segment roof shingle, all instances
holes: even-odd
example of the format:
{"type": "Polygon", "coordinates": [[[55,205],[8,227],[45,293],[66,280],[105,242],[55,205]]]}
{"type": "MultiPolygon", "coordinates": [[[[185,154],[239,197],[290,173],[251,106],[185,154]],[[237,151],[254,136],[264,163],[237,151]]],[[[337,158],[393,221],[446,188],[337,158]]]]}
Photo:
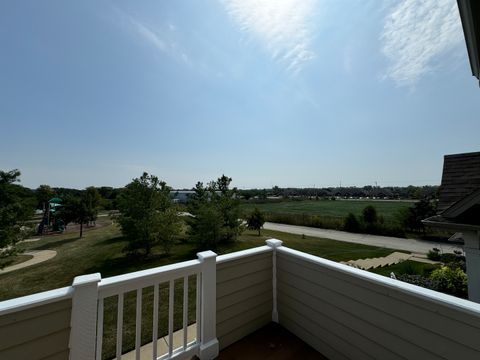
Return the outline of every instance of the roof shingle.
{"type": "Polygon", "coordinates": [[[458,201],[471,194],[480,188],[480,152],[471,152],[473,153],[468,153],[449,155],[444,155],[444,162],[442,180],[440,188],[438,208],[438,213],[442,212],[458,201]]]}

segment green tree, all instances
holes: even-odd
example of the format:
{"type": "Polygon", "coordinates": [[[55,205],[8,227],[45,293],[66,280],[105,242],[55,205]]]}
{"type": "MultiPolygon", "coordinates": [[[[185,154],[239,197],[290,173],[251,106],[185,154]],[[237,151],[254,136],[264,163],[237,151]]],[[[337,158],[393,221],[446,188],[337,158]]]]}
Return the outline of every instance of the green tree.
{"type": "Polygon", "coordinates": [[[188,234],[191,240],[195,242],[199,247],[201,249],[215,249],[221,238],[223,221],[220,213],[212,198],[208,187],[205,187],[202,182],[198,182],[195,186],[194,191],[190,198],[188,205],[189,212],[194,216],[187,218],[187,223],[189,226],[188,234]]]}
{"type": "Polygon", "coordinates": [[[85,207],[87,214],[88,219],[86,220],[89,222],[95,222],[98,216],[98,212],[102,199],[98,191],[95,187],[91,186],[86,188],[86,190],[82,193],[81,200],[85,207]]]}
{"type": "Polygon", "coordinates": [[[44,211],[48,208],[48,204],[49,200],[55,196],[55,193],[53,189],[48,185],[41,185],[35,190],[35,194],[37,201],[37,206],[38,208],[42,208],[44,211]]]}
{"type": "Polygon", "coordinates": [[[265,222],[265,217],[263,213],[257,208],[255,208],[252,212],[247,218],[247,228],[251,230],[257,230],[258,232],[258,236],[261,236],[261,229],[263,226],[265,222]]]}
{"type": "Polygon", "coordinates": [[[167,208],[164,212],[160,212],[157,219],[158,223],[157,225],[158,237],[158,241],[163,250],[166,255],[170,254],[171,249],[173,246],[178,235],[181,231],[181,225],[176,207],[172,206],[173,207],[167,208]]]}
{"type": "Polygon", "coordinates": [[[83,225],[96,220],[98,214],[98,210],[101,198],[97,190],[93,187],[88,187],[78,196],[69,195],[65,199],[63,205],[58,214],[59,218],[61,218],[66,225],[72,222],[76,223],[80,225],[80,231],[79,238],[83,237],[83,225]]]}
{"type": "Polygon", "coordinates": [[[21,174],[17,169],[5,172],[0,170],[0,258],[10,256],[16,253],[16,244],[25,237],[25,232],[21,230],[23,223],[33,215],[34,204],[25,194],[24,188],[13,183],[18,181],[21,174]]]}
{"type": "Polygon", "coordinates": [[[378,233],[380,229],[379,222],[379,218],[375,207],[371,205],[367,205],[362,211],[362,220],[364,228],[365,229],[367,233],[378,233]]]}
{"type": "Polygon", "coordinates": [[[360,232],[361,228],[361,224],[360,223],[357,219],[355,215],[353,213],[349,213],[345,219],[344,224],[344,230],[348,232],[360,232]]]}
{"type": "Polygon", "coordinates": [[[436,214],[435,203],[428,198],[424,198],[417,202],[411,207],[403,211],[400,215],[400,219],[404,227],[409,230],[415,232],[423,232],[425,235],[425,228],[422,222],[425,219],[436,214]]]}
{"type": "Polygon", "coordinates": [[[205,186],[201,182],[197,183],[194,189],[194,194],[191,196],[188,208],[190,213],[194,216],[188,219],[189,229],[188,233],[191,239],[195,241],[201,248],[216,248],[219,242],[233,240],[241,233],[243,229],[240,218],[239,195],[237,188],[230,188],[232,179],[224,175],[221,177],[205,186]]]}
{"type": "Polygon", "coordinates": [[[80,225],[80,230],[79,237],[82,238],[83,236],[83,225],[89,221],[91,215],[85,203],[82,198],[83,197],[68,196],[65,200],[62,208],[59,212],[58,216],[64,221],[65,225],[73,222],[80,225]]]}
{"type": "Polygon", "coordinates": [[[210,184],[210,192],[211,196],[218,205],[219,211],[223,219],[223,227],[224,229],[223,236],[225,240],[236,240],[243,230],[242,226],[242,221],[240,218],[240,206],[239,193],[237,187],[231,188],[229,187],[233,179],[223,175],[215,181],[210,184]]]}
{"type": "Polygon", "coordinates": [[[362,212],[362,218],[366,225],[372,225],[376,224],[378,219],[376,210],[374,206],[370,205],[369,205],[365,207],[362,212]]]}
{"type": "Polygon", "coordinates": [[[131,254],[139,254],[143,251],[143,255],[148,256],[151,252],[153,246],[160,244],[167,253],[173,244],[174,239],[178,234],[180,229],[179,220],[175,206],[170,196],[171,189],[165,182],[161,181],[155,176],[144,172],[141,177],[135,179],[125,187],[118,200],[118,205],[120,213],[118,220],[123,233],[128,240],[128,244],[125,251],[131,254]]]}

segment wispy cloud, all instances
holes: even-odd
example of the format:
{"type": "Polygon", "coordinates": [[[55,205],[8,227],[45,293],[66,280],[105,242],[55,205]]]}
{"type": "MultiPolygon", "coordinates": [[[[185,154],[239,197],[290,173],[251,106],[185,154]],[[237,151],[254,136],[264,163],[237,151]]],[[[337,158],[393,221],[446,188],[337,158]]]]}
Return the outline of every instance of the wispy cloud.
{"type": "Polygon", "coordinates": [[[146,40],[156,47],[159,50],[163,52],[167,52],[168,51],[168,47],[165,42],[161,39],[159,35],[157,34],[151,29],[145,25],[134,19],[130,17],[129,20],[130,22],[141,36],[146,40]]]}
{"type": "Polygon", "coordinates": [[[384,77],[392,79],[398,86],[412,86],[425,74],[435,70],[439,66],[441,57],[462,42],[462,31],[456,0],[434,0],[428,1],[406,0],[401,2],[392,9],[386,17],[381,37],[382,45],[382,52],[390,62],[384,77]]]}
{"type": "Polygon", "coordinates": [[[316,0],[222,0],[227,11],[241,29],[250,33],[260,41],[274,59],[284,64],[287,70],[293,73],[299,72],[304,64],[314,58],[315,54],[310,48],[313,30],[311,20],[315,7],[316,0]]]}
{"type": "Polygon", "coordinates": [[[191,66],[190,58],[178,43],[175,39],[175,33],[177,29],[174,25],[170,23],[166,25],[157,27],[163,31],[160,31],[152,26],[151,26],[116,8],[117,13],[118,13],[129,28],[133,29],[135,33],[139,35],[141,39],[152,46],[157,50],[164,54],[174,58],[179,61],[191,66]]]}

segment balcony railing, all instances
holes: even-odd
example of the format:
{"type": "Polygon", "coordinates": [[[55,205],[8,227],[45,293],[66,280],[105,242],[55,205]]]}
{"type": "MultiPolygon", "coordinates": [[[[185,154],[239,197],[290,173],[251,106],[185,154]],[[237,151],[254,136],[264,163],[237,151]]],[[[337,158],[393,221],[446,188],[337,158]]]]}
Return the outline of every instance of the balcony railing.
{"type": "Polygon", "coordinates": [[[360,270],[281,246],[281,241],[272,239],[264,246],[220,256],[210,251],[197,254],[199,259],[103,279],[99,273],[77,277],[72,286],[11,300],[0,302],[0,359],[101,359],[109,354],[117,359],[126,358],[125,352],[133,346],[133,358],[139,359],[147,354],[150,359],[187,358],[196,355],[203,359],[215,358],[222,349],[272,321],[277,322],[330,359],[410,358],[433,359],[480,359],[480,305],[475,303],[360,270]],[[168,345],[164,353],[157,352],[160,317],[167,321],[162,330],[168,345]],[[107,323],[115,328],[109,332],[109,343],[113,350],[106,355],[103,350],[107,323]],[[127,317],[133,321],[134,332],[124,331],[127,317]],[[145,348],[145,342],[151,342],[151,347],[145,348]],[[180,340],[175,341],[176,334],[180,334],[180,340]],[[132,346],[125,346],[126,339],[132,346]]]}

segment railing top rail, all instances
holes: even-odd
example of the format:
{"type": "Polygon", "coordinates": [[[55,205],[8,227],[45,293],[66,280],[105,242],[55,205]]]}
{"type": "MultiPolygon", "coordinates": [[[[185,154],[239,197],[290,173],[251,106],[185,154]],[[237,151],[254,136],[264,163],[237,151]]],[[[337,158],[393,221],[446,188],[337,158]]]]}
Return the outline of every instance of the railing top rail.
{"type": "Polygon", "coordinates": [[[446,306],[455,310],[459,310],[476,316],[480,316],[480,304],[429,289],[418,286],[377,274],[359,269],[296,250],[285,247],[280,247],[276,249],[281,253],[287,254],[299,259],[342,273],[373,283],[378,284],[393,289],[446,306]]]}
{"type": "Polygon", "coordinates": [[[70,287],[59,288],[54,290],[47,291],[25,296],[4,301],[0,302],[0,316],[35,307],[59,301],[67,299],[71,299],[73,294],[73,289],[70,285],[70,287]]]}
{"type": "Polygon", "coordinates": [[[257,255],[262,253],[271,252],[272,248],[266,245],[265,246],[261,246],[244,250],[217,256],[216,260],[217,264],[219,264],[243,258],[250,256],[257,255]]]}
{"type": "Polygon", "coordinates": [[[100,297],[106,297],[118,294],[120,292],[125,292],[144,287],[153,285],[156,283],[167,281],[196,273],[200,271],[201,262],[198,260],[191,260],[183,262],[176,263],[139,271],[129,273],[102,279],[99,284],[100,297]]]}

